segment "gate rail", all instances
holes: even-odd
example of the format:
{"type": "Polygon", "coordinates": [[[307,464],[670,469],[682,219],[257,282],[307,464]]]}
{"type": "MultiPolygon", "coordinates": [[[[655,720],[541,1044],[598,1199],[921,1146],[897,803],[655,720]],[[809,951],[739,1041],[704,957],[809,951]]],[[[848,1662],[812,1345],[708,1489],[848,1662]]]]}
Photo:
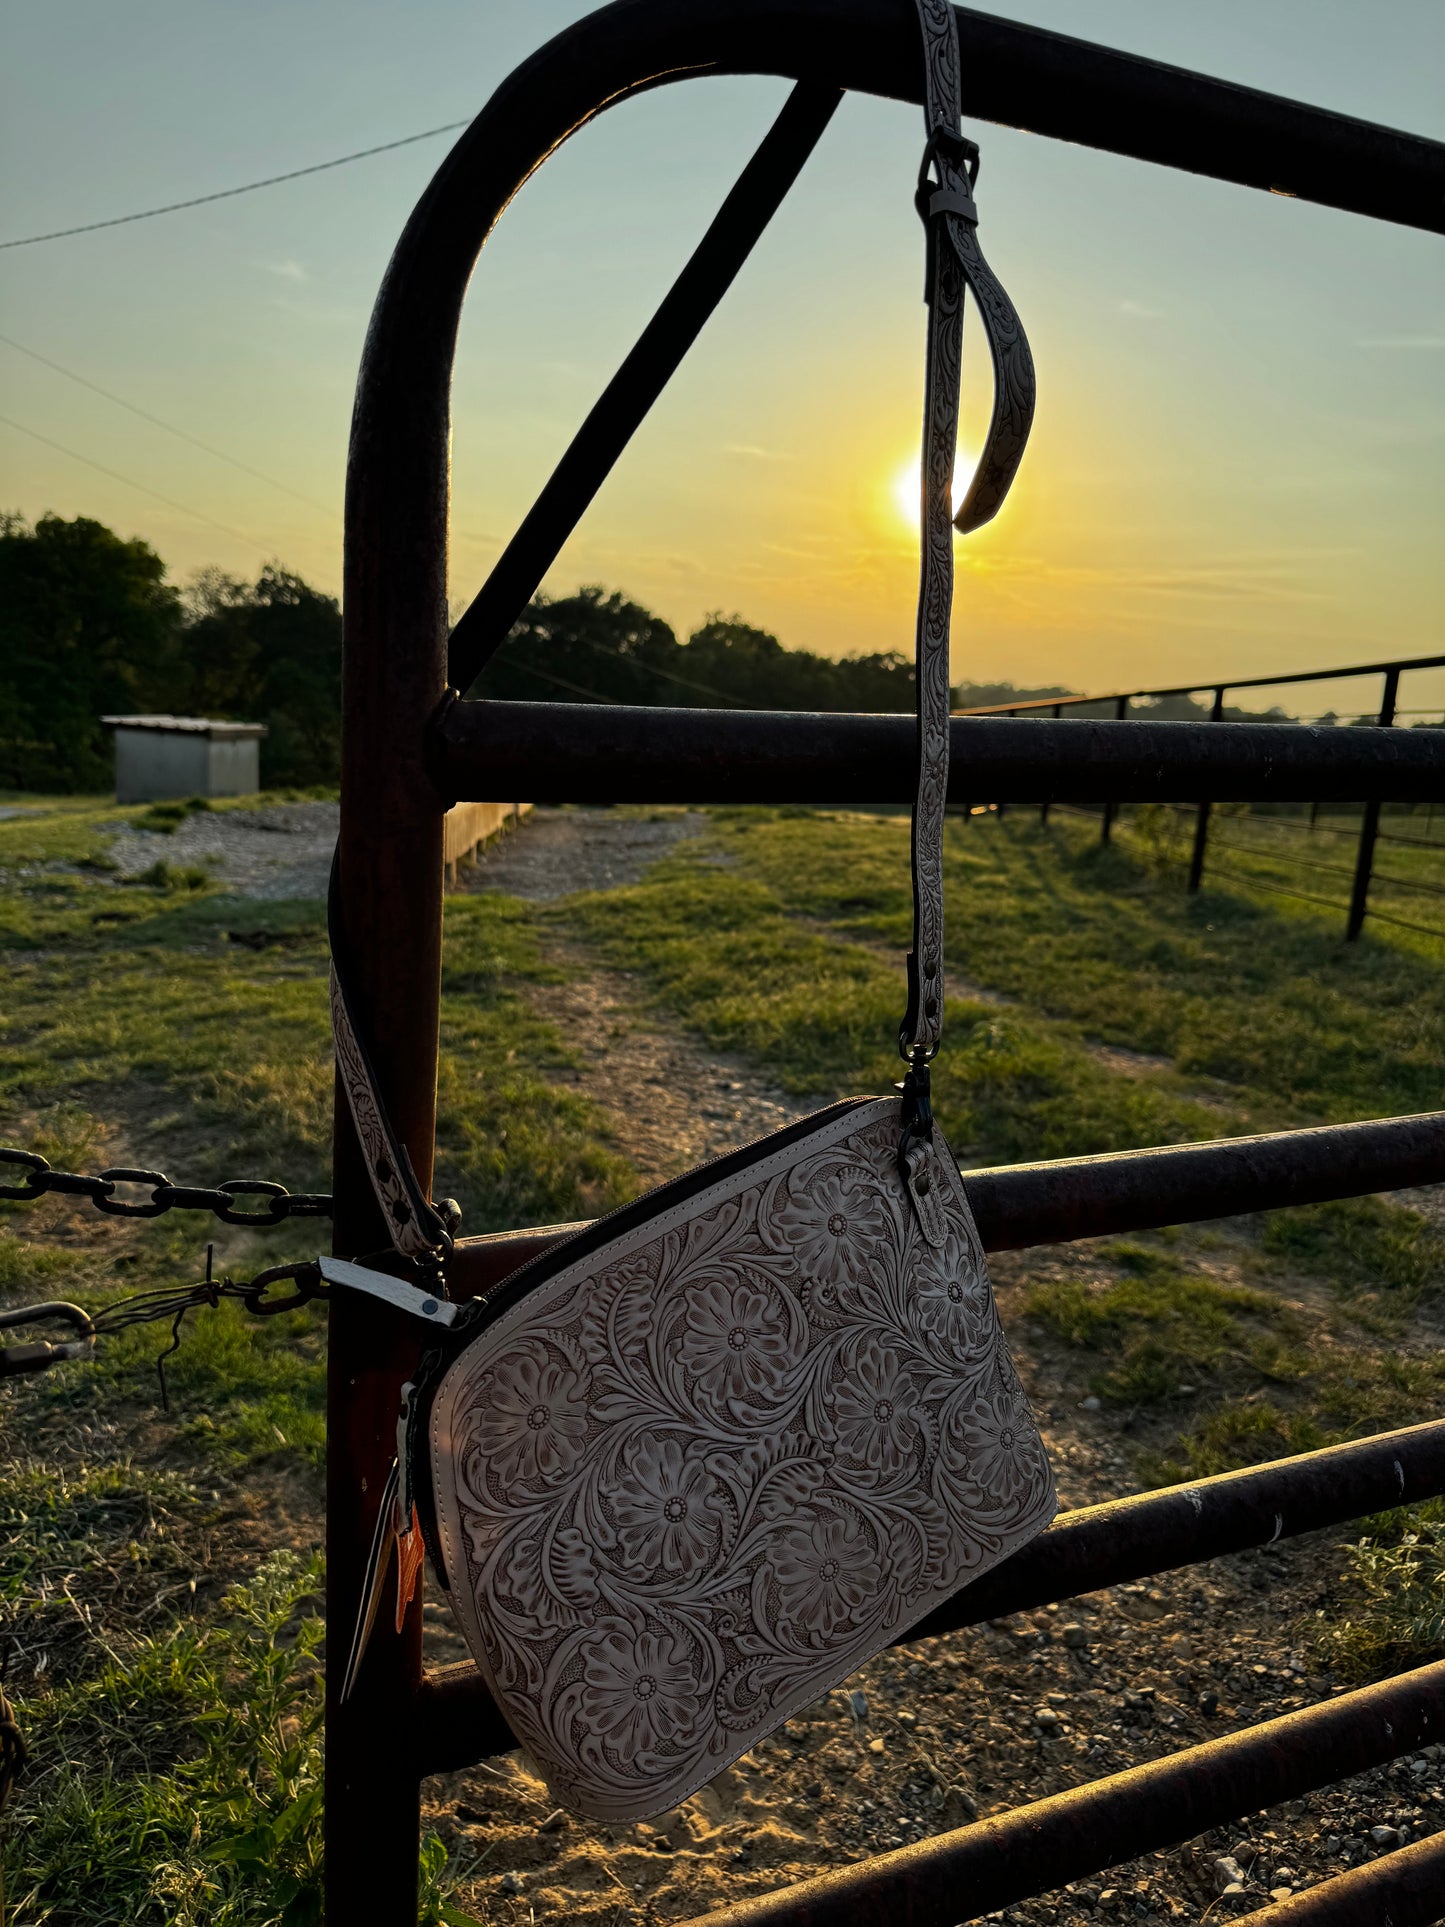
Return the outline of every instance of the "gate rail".
{"type": "MultiPolygon", "coordinates": [[[[424,1191],[430,1188],[435,1119],[445,807],[500,794],[608,801],[904,802],[913,786],[912,722],[898,718],[775,716],[460,701],[728,285],[848,88],[917,103],[919,69],[915,12],[896,0],[619,0],[555,38],[508,78],[443,163],[404,229],[374,309],[359,379],[348,470],[340,893],[383,1095],[424,1191]],[[695,74],[770,73],[798,83],[784,112],[576,442],[447,647],[447,533],[451,365],[465,288],[485,239],[528,175],[579,125],[634,92],[695,74]]],[[[1445,232],[1445,146],[1068,37],[958,9],[968,115],[1435,233],[1445,232]]],[[[893,1918],[956,1920],[961,1875],[976,1894],[1038,1890],[1091,1828],[1121,1857],[1410,1748],[1445,1716],[1445,1685],[1438,1667],[838,1874],[722,1915],[727,1922],[893,1918]]],[[[1073,723],[985,717],[954,720],[956,788],[1013,801],[1423,798],[1440,794],[1445,757],[1431,733],[1217,724],[1073,723]]],[[[970,1175],[967,1179],[995,1247],[1079,1236],[1113,1222],[1145,1223],[1445,1179],[1442,1119],[1438,1116],[970,1175]]],[[[508,1741],[467,1672],[422,1678],[420,1599],[397,1634],[383,1615],[353,1696],[341,1705],[339,1668],[327,1678],[327,1919],[406,1927],[415,1920],[420,1774],[508,1741]]],[[[392,1455],[398,1388],[416,1364],[417,1342],[398,1313],[342,1294],[332,1301],[328,1370],[328,1616],[333,1627],[353,1623],[375,1505],[392,1455]]],[[[1048,1546],[1104,1544],[1100,1559],[1169,1561],[1171,1493],[1064,1519],[1048,1546]]],[[[1363,1484],[1340,1483],[1340,1503],[1373,1507],[1398,1458],[1410,1497],[1445,1491],[1435,1427],[1342,1448],[1363,1484]]],[[[344,1102],[336,1104],[335,1249],[346,1256],[386,1242],[344,1102]]],[[[1230,1499],[1283,1480],[1285,1517],[1315,1502],[1317,1471],[1293,1460],[1239,1477],[1230,1499]]],[[[464,1245],[454,1274],[464,1290],[557,1229],[464,1245]]],[[[1413,1848],[1369,1870],[1403,1890],[1419,1861],[1413,1848]]],[[[1211,1557],[1227,1536],[1186,1545],[1181,1557],[1211,1557]]]]}

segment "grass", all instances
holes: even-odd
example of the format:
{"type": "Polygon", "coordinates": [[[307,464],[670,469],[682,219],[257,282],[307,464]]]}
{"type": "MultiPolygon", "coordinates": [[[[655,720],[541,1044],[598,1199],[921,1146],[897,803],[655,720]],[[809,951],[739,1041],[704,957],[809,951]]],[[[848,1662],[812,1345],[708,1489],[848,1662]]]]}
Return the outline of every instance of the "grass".
{"type": "MultiPolygon", "coordinates": [[[[51,1659],[20,1707],[38,1755],[14,1811],[8,1887],[16,1917],[37,1923],[299,1927],[320,1917],[319,1625],[307,1608],[318,1574],[282,1555],[216,1607],[205,1597],[207,1482],[269,1470],[319,1471],[324,1445],[324,1313],[317,1309],[256,1323],[228,1306],[191,1316],[169,1368],[171,1456],[192,1469],[17,1457],[0,1478],[0,1608],[51,1659]]],[[[0,823],[0,939],[8,985],[0,1016],[0,1132],[69,1170],[138,1163],[199,1184],[258,1173],[303,1191],[328,1188],[332,1076],[321,905],[241,902],[164,858],[118,889],[104,844],[115,806],[67,799],[0,823]]],[[[469,1232],[592,1214],[619,1200],[634,1184],[599,1112],[556,1079],[572,1061],[562,1039],[530,1009],[525,987],[552,974],[541,955],[533,911],[495,896],[448,905],[437,1191],[460,1199],[469,1232]]],[[[186,1213],[144,1222],[102,1219],[76,1200],[50,1199],[37,1206],[0,1205],[0,1291],[12,1301],[62,1295],[94,1306],[131,1291],[199,1277],[209,1236],[221,1267],[242,1275],[286,1257],[311,1255],[323,1233],[304,1222],[269,1234],[221,1227],[186,1213]]],[[[155,1359],[170,1333],[145,1327],[104,1343],[94,1363],[10,1389],[28,1432],[66,1425],[73,1440],[141,1421],[156,1403],[155,1359]]],[[[434,1840],[424,1850],[424,1922],[465,1921],[444,1899],[446,1851],[434,1840]]]]}
{"type": "MultiPolygon", "coordinates": [[[[0,1478],[0,1608],[54,1655],[23,1711],[42,1744],[38,1775],[17,1806],[9,1888],[22,1918],[67,1927],[110,1921],[260,1927],[315,1920],[319,1836],[314,1569],[283,1556],[220,1603],[191,1590],[228,1481],[316,1475],[322,1452],[324,1311],[255,1323],[230,1308],[193,1317],[168,1371],[174,1406],[163,1463],[13,1456],[0,1478]]],[[[1385,936],[1344,948],[1313,919],[1218,891],[1187,900],[1134,825],[1102,852],[1085,825],[1010,817],[948,824],[950,1000],[936,1105],[966,1163],[1065,1156],[1436,1106],[1445,1051],[1445,1004],[1437,961],[1385,936]]],[[[726,810],[636,885],[543,908],[491,893],[447,901],[436,1193],[459,1198],[467,1232],[593,1215],[636,1186],[600,1112],[568,1085],[568,1042],[533,1009],[528,990],[555,977],[546,942],[559,927],[631,972],[711,1048],[738,1053],[787,1090],[819,1100],[891,1084],[909,917],[906,822],[888,814],[726,810]]],[[[73,1170],[136,1162],[196,1183],[260,1174],[308,1191],[328,1185],[331,1082],[321,905],[242,902],[164,859],[120,888],[109,866],[105,833],[126,815],[99,799],[52,799],[0,825],[0,1116],[4,1135],[73,1170]]],[[[1147,1432],[1151,1477],[1194,1477],[1439,1412],[1445,1366],[1420,1335],[1438,1297],[1445,1240],[1420,1214],[1368,1198],[1095,1247],[1085,1275],[1035,1279],[1023,1312],[1075,1361],[1107,1413],[1147,1432]]],[[[312,1251],[315,1228],[241,1232],[183,1216],[119,1223],[56,1199],[0,1209],[0,1294],[97,1301],[200,1274],[206,1237],[235,1275],[312,1251]]],[[[1428,1648],[1439,1540],[1415,1525],[1380,1528],[1377,1563],[1352,1565],[1358,1605],[1340,1667],[1378,1668],[1428,1648]]],[[[154,1357],[170,1334],[145,1329],[106,1344],[94,1366],[37,1380],[16,1394],[28,1428],[86,1438],[155,1410],[154,1357]]],[[[428,1847],[426,1919],[446,1921],[444,1855],[428,1847]]],[[[135,820],[162,834],[188,813],[180,803],[135,820]]]]}
{"type": "MultiPolygon", "coordinates": [[[[952,996],[935,1081],[937,1113],[964,1162],[1028,1161],[1435,1107],[1445,1055],[1445,997],[1437,964],[1391,941],[1323,942],[1318,924],[1220,895],[1188,899],[1145,850],[1098,846],[1087,826],[1012,816],[949,823],[946,846],[952,996]]],[[[1441,1409],[1445,1373],[1410,1334],[1413,1315],[1439,1300],[1445,1238],[1422,1214],[1369,1197],[1265,1215],[1231,1234],[1191,1233],[1189,1257],[1161,1238],[1114,1245],[1098,1254],[1106,1279],[1035,1285],[1027,1310],[1086,1365],[1091,1390],[1113,1409],[1178,1427],[1176,1443],[1146,1452],[1143,1470],[1157,1480],[1206,1474],[1431,1415],[1441,1409]],[[1330,1303],[1312,1310],[1285,1307],[1303,1280],[1326,1286],[1330,1303]]],[[[639,885],[565,903],[552,914],[650,983],[654,995],[715,1047],[747,1055],[787,1089],[819,1097],[885,1087],[898,1073],[893,1047],[910,919],[906,820],[881,814],[754,810],[717,813],[707,841],[683,846],[639,885]]]]}
{"type": "Polygon", "coordinates": [[[1437,1500],[1369,1522],[1374,1529],[1349,1550],[1348,1574],[1356,1602],[1343,1618],[1319,1629],[1316,1645],[1322,1659],[1348,1680],[1370,1680],[1445,1658],[1445,1502],[1437,1500]]]}
{"type": "MultiPolygon", "coordinates": [[[[315,1610],[320,1580],[319,1564],[280,1550],[248,1580],[231,1588],[212,1621],[182,1621],[152,1635],[122,1635],[106,1664],[34,1701],[29,1709],[37,1744],[8,1847],[12,1917],[43,1927],[316,1927],[321,1919],[322,1622],[315,1610]]],[[[424,1850],[420,1927],[469,1921],[442,1898],[446,1850],[431,1839],[424,1850]]]]}
{"type": "MultiPolygon", "coordinates": [[[[559,914],[617,962],[646,973],[660,998],[693,1025],[711,1048],[745,1053],[788,1090],[822,1100],[842,1091],[885,1089],[901,1074],[895,1041],[902,999],[900,959],[798,919],[785,889],[787,878],[766,876],[774,846],[766,831],[774,828],[790,855],[796,850],[797,825],[787,819],[773,826],[724,825],[722,848],[729,856],[744,839],[749,863],[722,869],[706,861],[707,852],[679,852],[639,885],[573,901],[559,914]]],[[[946,1006],[948,1045],[935,1070],[935,1105],[955,1150],[964,1158],[977,1149],[997,1158],[1057,1156],[1216,1135],[1220,1118],[1171,1080],[1123,1080],[1091,1056],[1078,1026],[1029,1010],[1000,1010],[980,1000],[953,997],[946,1006]]],[[[836,824],[821,822],[822,861],[836,853],[836,824]]]]}

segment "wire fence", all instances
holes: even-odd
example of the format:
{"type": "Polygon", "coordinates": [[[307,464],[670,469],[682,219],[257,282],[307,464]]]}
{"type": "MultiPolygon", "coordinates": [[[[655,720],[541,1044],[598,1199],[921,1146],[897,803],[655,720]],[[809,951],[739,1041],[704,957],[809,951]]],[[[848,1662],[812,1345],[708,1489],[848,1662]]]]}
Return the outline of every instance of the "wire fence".
{"type": "MultiPolygon", "coordinates": [[[[1344,912],[1346,940],[1358,938],[1367,920],[1445,941],[1445,909],[1437,922],[1421,921],[1431,903],[1445,897],[1445,802],[1395,805],[1376,798],[1357,805],[1262,806],[1198,804],[1125,809],[1109,801],[1090,811],[1065,802],[1042,805],[1043,822],[1052,809],[1097,816],[1102,843],[1111,841],[1117,823],[1131,827],[1165,863],[1180,859],[1190,893],[1200,890],[1205,879],[1344,912]],[[1330,861],[1332,837],[1354,843],[1354,863],[1330,861]],[[1186,856],[1182,832],[1185,819],[1193,825],[1186,856]],[[1312,890],[1299,887],[1318,878],[1328,881],[1312,890]],[[1268,833],[1283,833],[1290,847],[1268,833]]],[[[1255,721],[1324,725],[1346,722],[1380,727],[1445,728],[1445,713],[1439,705],[1402,707],[1399,701],[1401,676],[1445,669],[1445,656],[1430,656],[1213,683],[994,705],[961,714],[1069,719],[1255,721]],[[1226,706],[1228,693],[1347,682],[1381,677],[1379,707],[1344,718],[1335,709],[1304,718],[1275,707],[1263,715],[1226,706]],[[1201,691],[1211,691],[1212,703],[1198,702],[1201,691]]]]}
{"type": "MultiPolygon", "coordinates": [[[[1358,865],[1330,858],[1359,847],[1367,806],[1276,806],[1218,806],[1212,814],[1204,881],[1314,905],[1348,919],[1358,878],[1358,865]]],[[[1368,882],[1367,920],[1445,942],[1445,805],[1382,805],[1368,882]]],[[[1110,823],[1112,834],[1143,850],[1160,868],[1183,878],[1191,867],[1196,805],[1130,805],[1117,808],[1110,823]]],[[[1103,808],[1056,803],[1050,811],[1101,824],[1103,808]]]]}

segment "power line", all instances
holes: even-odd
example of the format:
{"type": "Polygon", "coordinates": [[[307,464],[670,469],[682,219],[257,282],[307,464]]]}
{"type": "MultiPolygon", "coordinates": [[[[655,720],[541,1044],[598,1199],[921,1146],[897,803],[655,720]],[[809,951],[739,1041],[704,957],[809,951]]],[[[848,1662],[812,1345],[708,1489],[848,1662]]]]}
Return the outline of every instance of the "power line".
{"type": "Polygon", "coordinates": [[[229,526],[104,465],[5,415],[0,415],[0,422],[110,478],[116,480],[252,546],[260,546],[254,537],[229,526]]]}
{"type": "Polygon", "coordinates": [[[87,378],[0,332],[0,342],[97,394],[141,419],[160,428],[241,472],[280,490],[308,506],[320,509],[335,520],[335,510],[314,500],[274,477],[268,475],[130,402],[87,378]]]}
{"type": "Polygon", "coordinates": [[[609,699],[576,683],[528,663],[512,665],[523,670],[527,674],[582,697],[589,702],[608,706],[609,699]]]}
{"type": "Polygon", "coordinates": [[[121,216],[0,242],[0,250],[35,244],[111,228],[215,202],[339,167],[361,159],[388,152],[462,128],[470,124],[469,120],[460,120],[392,141],[239,186],[154,207],[121,216]]]}

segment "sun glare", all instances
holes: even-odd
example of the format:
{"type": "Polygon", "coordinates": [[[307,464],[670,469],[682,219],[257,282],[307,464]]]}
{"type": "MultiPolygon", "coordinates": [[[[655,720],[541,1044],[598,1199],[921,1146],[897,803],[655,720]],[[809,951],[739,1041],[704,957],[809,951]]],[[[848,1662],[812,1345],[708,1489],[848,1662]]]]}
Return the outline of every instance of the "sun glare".
{"type": "MultiPolygon", "coordinates": [[[[921,460],[915,457],[897,471],[890,488],[891,499],[897,513],[906,527],[916,535],[920,526],[921,496],[921,460]]],[[[976,464],[976,457],[960,448],[955,463],[952,493],[952,507],[955,514],[961,505],[976,464]]]]}

